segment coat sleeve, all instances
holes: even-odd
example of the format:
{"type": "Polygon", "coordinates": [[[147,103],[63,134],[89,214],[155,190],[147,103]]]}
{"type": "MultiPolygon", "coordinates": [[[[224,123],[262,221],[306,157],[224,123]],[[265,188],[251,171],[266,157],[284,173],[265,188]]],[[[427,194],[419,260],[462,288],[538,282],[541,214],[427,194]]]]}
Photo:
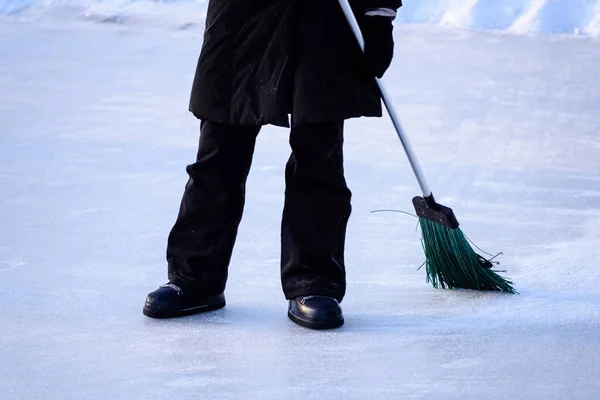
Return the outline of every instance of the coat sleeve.
{"type": "Polygon", "coordinates": [[[378,8],[388,8],[396,10],[402,6],[402,0],[349,0],[355,10],[364,10],[378,8]]]}

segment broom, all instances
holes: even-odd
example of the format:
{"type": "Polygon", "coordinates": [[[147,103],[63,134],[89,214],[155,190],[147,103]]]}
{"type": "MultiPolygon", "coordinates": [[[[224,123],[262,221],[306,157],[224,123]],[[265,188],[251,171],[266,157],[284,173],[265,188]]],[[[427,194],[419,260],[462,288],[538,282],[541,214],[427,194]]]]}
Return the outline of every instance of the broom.
{"type": "MultiPolygon", "coordinates": [[[[426,258],[427,282],[431,282],[435,288],[456,288],[517,293],[513,287],[513,283],[505,279],[492,270],[492,263],[475,252],[470,245],[468,240],[459,228],[459,224],[452,209],[437,203],[427,183],[419,163],[401,126],[399,118],[392,103],[385,87],[380,79],[375,78],[385,105],[421,189],[422,196],[413,197],[413,203],[422,231],[422,244],[426,258]]],[[[364,51],[364,40],[357,21],[348,0],[339,0],[339,3],[350,26],[362,50],[364,51]]]]}

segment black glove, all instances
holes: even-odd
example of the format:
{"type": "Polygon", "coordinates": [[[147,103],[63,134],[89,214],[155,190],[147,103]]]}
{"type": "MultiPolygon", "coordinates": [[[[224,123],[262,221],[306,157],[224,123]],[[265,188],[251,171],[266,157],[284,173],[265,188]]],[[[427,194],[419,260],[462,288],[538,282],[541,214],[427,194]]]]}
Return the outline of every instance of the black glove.
{"type": "Polygon", "coordinates": [[[392,18],[381,16],[370,16],[364,15],[360,24],[365,43],[365,49],[364,54],[366,71],[370,75],[381,78],[389,67],[393,58],[394,44],[392,32],[393,30],[392,18]]]}

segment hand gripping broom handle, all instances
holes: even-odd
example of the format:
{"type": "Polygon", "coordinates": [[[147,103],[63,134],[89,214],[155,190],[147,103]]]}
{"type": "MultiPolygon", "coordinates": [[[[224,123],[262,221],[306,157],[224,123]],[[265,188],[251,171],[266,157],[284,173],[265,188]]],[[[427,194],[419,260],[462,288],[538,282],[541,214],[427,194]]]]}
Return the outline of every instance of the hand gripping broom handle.
{"type": "MultiPolygon", "coordinates": [[[[432,193],[423,174],[422,170],[414,152],[401,126],[399,118],[382,80],[375,78],[380,91],[384,103],[392,121],[398,136],[401,142],[420,187],[424,198],[433,200],[432,193]]],[[[355,16],[348,1],[349,0],[339,0],[339,3],[352,30],[363,52],[365,45],[362,34],[355,16]]]]}

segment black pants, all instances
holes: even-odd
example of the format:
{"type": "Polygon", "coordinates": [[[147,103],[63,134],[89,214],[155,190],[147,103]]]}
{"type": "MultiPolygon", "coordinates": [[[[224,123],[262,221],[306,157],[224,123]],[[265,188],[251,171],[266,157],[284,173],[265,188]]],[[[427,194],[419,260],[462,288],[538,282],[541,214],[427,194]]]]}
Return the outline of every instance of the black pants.
{"type": "MultiPolygon", "coordinates": [[[[292,128],[290,138],[292,152],[286,167],[286,188],[281,230],[281,276],[284,295],[289,299],[304,295],[328,295],[341,301],[345,293],[344,243],[347,223],[351,212],[351,193],[346,184],[343,167],[343,121],[292,128]]],[[[169,280],[183,288],[199,290],[209,295],[221,293],[225,288],[230,260],[244,206],[246,181],[250,168],[256,140],[260,127],[243,127],[202,121],[197,161],[186,168],[190,178],[186,186],[177,220],[168,238],[167,257],[169,268],[169,280]]]]}

